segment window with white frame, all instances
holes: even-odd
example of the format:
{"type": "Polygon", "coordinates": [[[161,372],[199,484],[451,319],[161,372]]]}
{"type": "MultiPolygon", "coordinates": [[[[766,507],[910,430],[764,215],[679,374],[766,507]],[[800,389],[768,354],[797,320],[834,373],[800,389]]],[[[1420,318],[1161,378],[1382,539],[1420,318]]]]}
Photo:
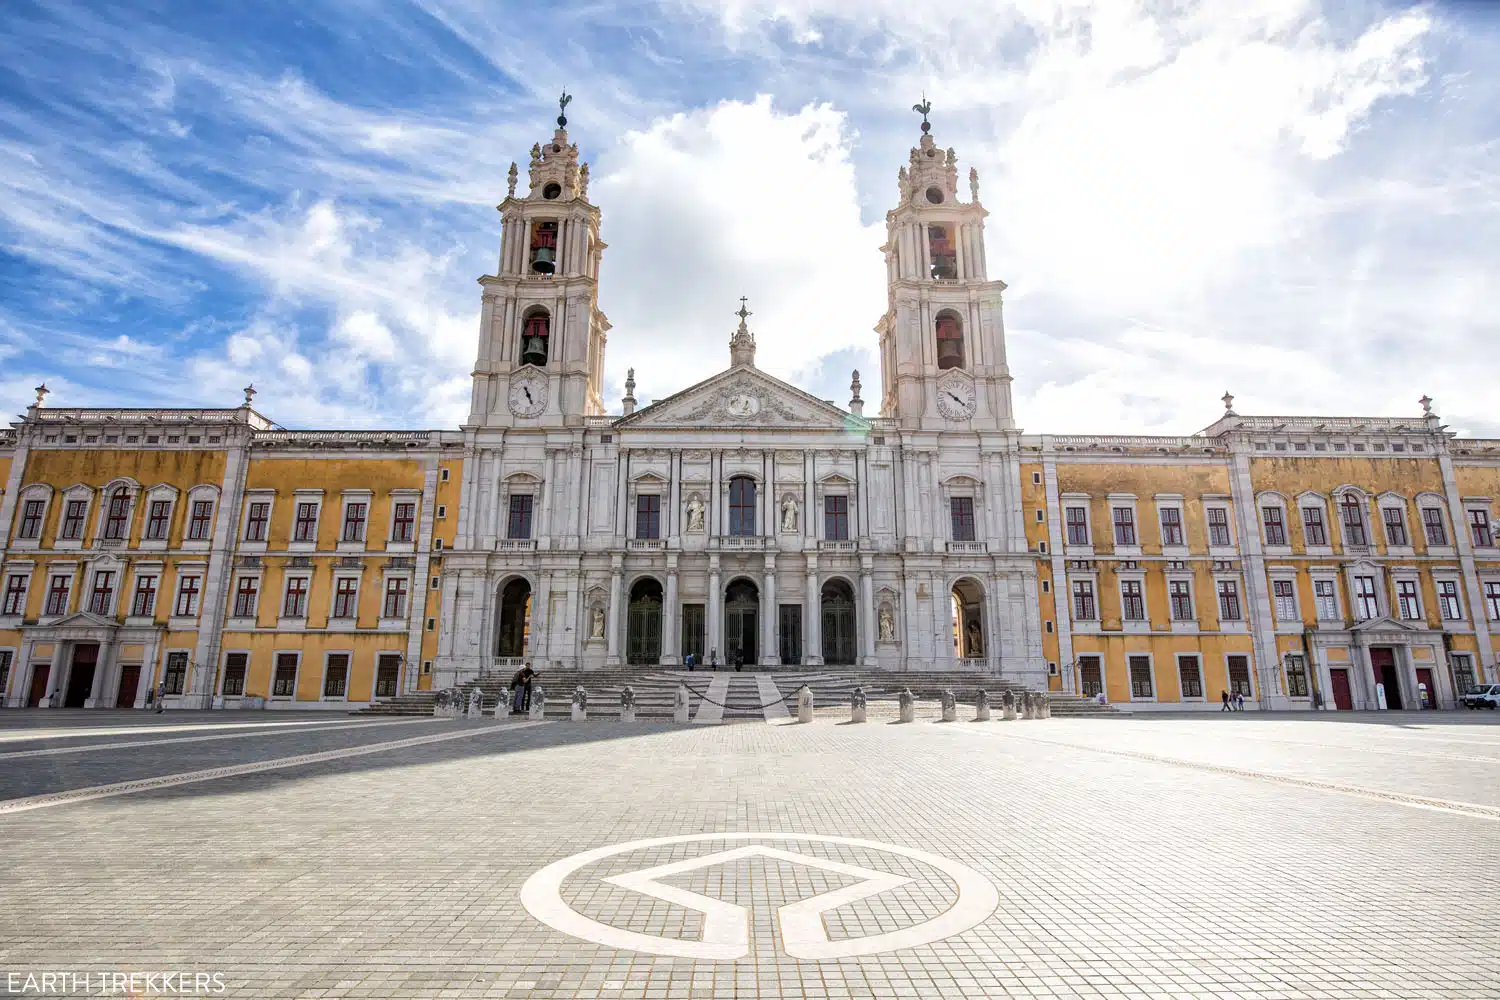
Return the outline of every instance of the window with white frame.
{"type": "Polygon", "coordinates": [[[842,494],[824,496],[824,537],[829,540],[847,540],[849,536],[848,497],[842,494]]]}
{"type": "Polygon", "coordinates": [[[1451,653],[1450,660],[1453,671],[1455,685],[1459,696],[1472,692],[1476,686],[1473,657],[1466,653],[1451,653]]]}
{"type": "Polygon", "coordinates": [[[45,616],[54,617],[66,614],[69,602],[72,579],[72,574],[57,573],[50,577],[44,608],[45,616]]]}
{"type": "Polygon", "coordinates": [[[1448,580],[1440,579],[1435,581],[1437,590],[1440,612],[1443,619],[1450,621],[1458,621],[1463,619],[1463,611],[1459,593],[1459,586],[1457,580],[1448,580]]]}
{"type": "Polygon", "coordinates": [[[1262,516],[1265,544],[1269,546],[1283,546],[1287,545],[1283,510],[1280,506],[1272,505],[1262,506],[1262,516]]]}
{"type": "Polygon", "coordinates": [[[1417,581],[1409,579],[1396,580],[1398,613],[1403,620],[1421,620],[1422,614],[1417,581]]]}
{"type": "Polygon", "coordinates": [[[178,577],[178,590],[173,613],[174,617],[194,617],[198,615],[201,586],[201,576],[197,574],[185,574],[178,577]]]}
{"type": "Polygon", "coordinates": [[[268,530],[271,508],[271,502],[267,500],[253,500],[247,504],[244,528],[244,540],[248,542],[266,542],[268,537],[268,530]]]}
{"type": "Polygon", "coordinates": [[[154,615],[157,592],[158,576],[154,574],[141,574],[136,577],[136,584],[135,591],[131,604],[131,616],[136,617],[149,617],[154,615]]]}
{"type": "Polygon", "coordinates": [[[62,518],[59,527],[58,540],[77,541],[82,539],[87,514],[88,500],[80,498],[72,498],[65,501],[62,518]]]}
{"type": "Polygon", "coordinates": [[[1278,622],[1289,623],[1298,620],[1294,581],[1290,579],[1276,579],[1271,581],[1275,616],[1278,622]]]}
{"type": "Polygon", "coordinates": [[[1394,506],[1383,506],[1381,510],[1382,518],[1387,545],[1391,547],[1406,547],[1410,544],[1402,509],[1394,506]]]}
{"type": "Polygon", "coordinates": [[[1074,605],[1074,619],[1082,621],[1092,621],[1097,620],[1097,608],[1095,599],[1094,584],[1092,580],[1075,580],[1072,585],[1074,605]]]}
{"type": "Polygon", "coordinates": [[[2,604],[0,608],[0,614],[7,616],[19,616],[24,614],[27,595],[29,587],[30,575],[26,573],[13,573],[7,576],[2,604]]]}
{"type": "Polygon", "coordinates": [[[286,578],[282,612],[282,617],[289,619],[305,619],[307,615],[308,597],[310,578],[305,575],[291,575],[286,578]]]}
{"type": "Polygon", "coordinates": [[[1122,617],[1128,621],[1144,621],[1146,617],[1142,580],[1125,580],[1120,583],[1122,604],[1122,617]]]}
{"type": "Polygon", "coordinates": [[[382,617],[388,619],[400,619],[406,617],[409,583],[405,577],[392,577],[386,580],[386,589],[383,602],[382,617]]]}
{"type": "Polygon", "coordinates": [[[130,494],[125,487],[117,487],[109,497],[106,504],[103,531],[103,537],[107,540],[117,541],[127,539],[129,534],[129,524],[131,504],[130,494]]]}
{"type": "Polygon", "coordinates": [[[1368,544],[1364,515],[1364,504],[1361,498],[1353,493],[1346,493],[1340,501],[1341,522],[1345,544],[1352,546],[1364,546],[1368,544]]]}
{"type": "Polygon", "coordinates": [[[1185,699],[1199,699],[1204,697],[1202,677],[1199,657],[1194,654],[1179,654],[1177,658],[1181,690],[1181,696],[1185,699]]]}
{"type": "Polygon", "coordinates": [[[1242,618],[1242,608],[1237,583],[1232,580],[1219,580],[1217,591],[1219,606],[1219,616],[1222,621],[1239,622],[1242,618]]]}
{"type": "Polygon", "coordinates": [[[976,540],[976,527],[973,497],[952,497],[949,502],[952,540],[959,542],[971,542],[976,540]]]}
{"type": "Polygon", "coordinates": [[[1228,547],[1232,545],[1232,537],[1230,528],[1227,507],[1208,507],[1206,511],[1207,524],[1209,533],[1209,544],[1213,547],[1228,547]]]}
{"type": "Polygon", "coordinates": [[[348,653],[329,653],[326,660],[323,693],[323,698],[342,699],[347,697],[350,657],[348,653]]]}
{"type": "Polygon", "coordinates": [[[203,498],[191,500],[187,533],[186,538],[190,541],[209,541],[212,537],[213,527],[212,523],[215,500],[203,498]]]}
{"type": "Polygon", "coordinates": [[[1247,698],[1253,698],[1253,690],[1249,668],[1249,658],[1244,655],[1233,654],[1226,657],[1227,670],[1229,677],[1231,695],[1241,695],[1247,698]]]}
{"type": "Polygon", "coordinates": [[[342,543],[363,543],[365,539],[369,507],[368,501],[364,499],[345,500],[343,511],[343,523],[340,539],[342,543]]]}
{"type": "Polygon", "coordinates": [[[1077,505],[1065,507],[1065,517],[1067,541],[1068,545],[1086,546],[1090,544],[1087,511],[1086,505],[1077,505]]]}
{"type": "Polygon", "coordinates": [[[143,538],[152,541],[164,541],[168,539],[170,527],[173,501],[169,499],[149,499],[147,507],[147,518],[143,538]]]}
{"type": "Polygon", "coordinates": [[[91,613],[102,616],[111,614],[116,573],[110,570],[96,570],[93,575],[93,585],[89,595],[89,601],[88,608],[91,613]]]}
{"type": "Polygon", "coordinates": [[[393,505],[393,513],[391,541],[397,543],[409,543],[414,541],[415,533],[417,502],[410,500],[397,500],[393,505]]]}
{"type": "Polygon", "coordinates": [[[1161,541],[1163,546],[1179,547],[1185,545],[1182,521],[1182,512],[1179,507],[1160,507],[1159,513],[1161,532],[1161,541]]]}
{"type": "Polygon", "coordinates": [[[185,691],[187,670],[189,663],[189,656],[188,651],[169,651],[167,654],[162,683],[164,695],[182,695],[185,691]]]}
{"type": "Polygon", "coordinates": [[[244,695],[245,682],[248,666],[249,654],[245,652],[230,652],[225,654],[225,664],[221,695],[228,697],[239,697],[244,695]]]}
{"type": "Polygon", "coordinates": [[[337,619],[352,619],[356,617],[358,588],[359,581],[357,577],[351,576],[336,577],[333,605],[331,617],[337,619]]]}
{"type": "Polygon", "coordinates": [[[1427,544],[1431,546],[1445,546],[1449,545],[1446,527],[1441,509],[1434,506],[1422,507],[1422,515],[1427,544]]]}
{"type": "Polygon", "coordinates": [[[1313,583],[1314,595],[1318,618],[1324,621],[1332,621],[1340,618],[1336,593],[1336,585],[1333,579],[1315,579],[1313,583]]]}
{"type": "Polygon", "coordinates": [[[661,494],[654,493],[639,493],[636,497],[635,538],[645,540],[657,540],[661,538],[661,494]]]}
{"type": "Polygon", "coordinates": [[[17,531],[17,539],[33,540],[40,539],[47,503],[46,499],[25,499],[22,504],[21,515],[17,531]]]}
{"type": "Polygon", "coordinates": [[[259,576],[242,576],[237,580],[233,602],[233,609],[231,617],[243,619],[255,618],[258,599],[259,581],[259,576]]]}
{"type": "Polygon", "coordinates": [[[1134,517],[1135,513],[1134,508],[1127,506],[1113,506],[1112,511],[1112,518],[1115,544],[1121,546],[1136,546],[1137,540],[1134,517]]]}
{"type": "Polygon", "coordinates": [[[293,541],[301,543],[315,543],[317,538],[318,522],[320,505],[319,501],[297,500],[294,513],[293,541]]]}
{"type": "Polygon", "coordinates": [[[1486,548],[1494,546],[1494,541],[1490,526],[1489,508],[1470,508],[1468,512],[1472,539],[1475,547],[1486,548]]]}
{"type": "Polygon", "coordinates": [[[1172,619],[1176,621],[1190,621],[1194,619],[1193,606],[1190,581],[1184,580],[1169,580],[1168,585],[1171,615],[1172,619]]]}
{"type": "Polygon", "coordinates": [[[532,535],[534,497],[530,494],[520,494],[512,493],[509,497],[509,503],[506,538],[517,540],[531,539],[532,535]]]}
{"type": "Polygon", "coordinates": [[[1378,593],[1374,576],[1364,575],[1354,576],[1354,586],[1356,610],[1360,620],[1371,620],[1379,616],[1378,593]]]}
{"type": "Polygon", "coordinates": [[[1142,655],[1132,655],[1127,658],[1130,678],[1132,699],[1149,699],[1154,697],[1154,690],[1150,656],[1142,655]]]}
{"type": "Polygon", "coordinates": [[[1286,654],[1285,661],[1285,672],[1287,693],[1290,698],[1305,698],[1309,696],[1308,678],[1305,659],[1301,654],[1286,654]]]}
{"type": "Polygon", "coordinates": [[[1488,618],[1492,621],[1500,621],[1500,581],[1486,581],[1483,585],[1484,599],[1488,618]]]}
{"type": "Polygon", "coordinates": [[[1305,542],[1306,546],[1328,546],[1328,535],[1327,528],[1324,518],[1324,508],[1320,506],[1305,506],[1301,508],[1303,522],[1305,542]]]}
{"type": "Polygon", "coordinates": [[[290,698],[295,697],[300,654],[296,652],[278,652],[276,656],[271,695],[275,698],[290,698]]]}

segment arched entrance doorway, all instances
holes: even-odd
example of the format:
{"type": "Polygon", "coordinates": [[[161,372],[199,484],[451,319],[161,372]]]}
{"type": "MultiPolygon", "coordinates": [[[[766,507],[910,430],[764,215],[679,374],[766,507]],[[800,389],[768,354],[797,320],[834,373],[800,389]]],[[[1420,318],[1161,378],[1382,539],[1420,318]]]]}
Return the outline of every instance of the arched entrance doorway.
{"type": "Polygon", "coordinates": [[[952,605],[952,634],[955,658],[983,658],[987,656],[987,637],[984,622],[984,608],[983,591],[979,584],[971,578],[964,578],[954,583],[951,593],[952,605]]]}
{"type": "Polygon", "coordinates": [[[663,591],[661,584],[653,578],[647,577],[639,580],[632,586],[629,597],[627,627],[627,663],[657,665],[661,655],[661,642],[663,591]]]}
{"type": "Polygon", "coordinates": [[[531,590],[530,583],[523,578],[514,578],[500,587],[498,603],[499,609],[495,653],[496,657],[519,658],[527,655],[531,590]]]}
{"type": "Polygon", "coordinates": [[[738,663],[753,665],[758,661],[758,629],[759,595],[757,586],[749,580],[739,579],[730,583],[725,594],[725,663],[731,665],[738,663]]]}
{"type": "Polygon", "coordinates": [[[856,616],[853,590],[847,581],[833,578],[824,584],[821,591],[821,626],[822,654],[825,665],[853,665],[856,661],[857,640],[856,635],[856,616]]]}

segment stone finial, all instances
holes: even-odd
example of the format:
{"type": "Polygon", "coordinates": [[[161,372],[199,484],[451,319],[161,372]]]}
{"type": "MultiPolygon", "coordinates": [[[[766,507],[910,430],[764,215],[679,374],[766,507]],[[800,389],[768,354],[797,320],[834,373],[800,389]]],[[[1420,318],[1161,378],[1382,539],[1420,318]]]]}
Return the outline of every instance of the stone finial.
{"type": "Polygon", "coordinates": [[[921,131],[924,135],[930,132],[930,123],[928,119],[928,115],[931,109],[931,104],[925,97],[924,91],[920,103],[913,105],[912,110],[921,114],[922,118],[921,131]]]}
{"type": "Polygon", "coordinates": [[[1221,398],[1225,408],[1226,415],[1236,415],[1232,408],[1232,404],[1234,399],[1233,395],[1227,391],[1221,398]]]}
{"type": "Polygon", "coordinates": [[[979,177],[976,168],[971,167],[969,174],[969,181],[971,192],[971,199],[974,203],[978,203],[980,199],[979,192],[979,177]]]}
{"type": "Polygon", "coordinates": [[[507,198],[514,198],[515,192],[518,180],[518,169],[517,164],[513,161],[510,166],[507,176],[508,181],[507,198]]]}
{"type": "Polygon", "coordinates": [[[567,123],[566,112],[566,108],[573,98],[564,89],[561,94],[559,100],[560,113],[557,119],[557,124],[560,129],[566,128],[567,123]]]}
{"type": "Polygon", "coordinates": [[[627,371],[627,376],[624,384],[625,394],[622,401],[624,414],[628,415],[634,412],[637,402],[634,395],[636,386],[634,375],[634,369],[630,367],[627,371]]]}
{"type": "Polygon", "coordinates": [[[911,189],[908,171],[906,167],[902,166],[898,172],[898,177],[899,197],[904,202],[910,195],[911,189]]]}
{"type": "Polygon", "coordinates": [[[578,175],[579,181],[579,197],[586,198],[590,174],[589,164],[585,163],[580,166],[578,175]]]}
{"type": "Polygon", "coordinates": [[[38,386],[33,391],[37,394],[33,405],[38,408],[44,406],[44,399],[51,391],[44,382],[38,386]]]}
{"type": "Polygon", "coordinates": [[[747,316],[754,314],[746,307],[747,297],[740,297],[741,307],[735,314],[739,317],[740,322],[730,341],[731,353],[731,366],[746,364],[753,365],[755,357],[755,340],[747,325],[747,316]]]}
{"type": "Polygon", "coordinates": [[[862,414],[863,401],[861,397],[861,382],[858,370],[852,371],[851,386],[851,397],[849,405],[849,409],[850,413],[857,416],[862,414]]]}
{"type": "Polygon", "coordinates": [[[1432,408],[1433,399],[1425,394],[1418,400],[1422,407],[1424,417],[1430,417],[1433,415],[1432,408]]]}
{"type": "Polygon", "coordinates": [[[244,397],[243,407],[252,407],[253,401],[253,397],[258,393],[252,382],[242,390],[244,397]]]}

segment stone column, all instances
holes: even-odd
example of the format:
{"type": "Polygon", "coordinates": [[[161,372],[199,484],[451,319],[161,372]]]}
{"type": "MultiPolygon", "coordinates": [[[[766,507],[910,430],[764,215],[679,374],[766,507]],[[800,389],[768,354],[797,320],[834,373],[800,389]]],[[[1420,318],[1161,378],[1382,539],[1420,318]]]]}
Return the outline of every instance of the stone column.
{"type": "MultiPolygon", "coordinates": [[[[110,687],[105,683],[116,659],[116,644],[112,643],[100,642],[90,692],[84,707],[89,708],[103,707],[101,703],[110,687]]],[[[216,671],[210,671],[209,678],[216,677],[216,671]]],[[[214,692],[210,690],[209,694],[210,698],[214,692]]],[[[109,707],[113,707],[112,702],[109,707]]]]}
{"type": "Polygon", "coordinates": [[[607,618],[607,665],[616,666],[620,665],[620,611],[623,569],[623,556],[616,554],[612,559],[609,607],[607,618]]]}
{"type": "MultiPolygon", "coordinates": [[[[60,688],[60,677],[65,661],[65,654],[70,644],[61,640],[54,642],[52,657],[50,663],[47,682],[41,703],[43,707],[49,706],[51,695],[60,688]]],[[[29,696],[29,687],[26,695],[29,696]]]]}
{"type": "Polygon", "coordinates": [[[807,561],[807,568],[804,617],[804,640],[803,663],[809,665],[822,665],[823,661],[821,654],[821,600],[819,576],[817,570],[817,556],[809,554],[807,561]]]}
{"type": "Polygon", "coordinates": [[[761,629],[762,645],[760,660],[761,665],[772,666],[779,664],[780,657],[776,639],[779,610],[776,593],[775,555],[767,552],[765,559],[762,594],[763,620],[761,629]]]}
{"type": "Polygon", "coordinates": [[[550,614],[552,599],[552,572],[544,569],[540,574],[540,583],[539,592],[534,599],[531,616],[531,635],[537,638],[536,649],[537,669],[541,669],[543,665],[552,654],[553,646],[551,632],[553,624],[550,614]]]}
{"type": "Polygon", "coordinates": [[[861,660],[864,666],[870,667],[876,665],[875,646],[875,625],[877,612],[875,607],[873,583],[873,555],[861,555],[860,596],[857,620],[861,660]]]}
{"type": "Polygon", "coordinates": [[[709,559],[708,595],[705,646],[705,654],[711,658],[717,653],[723,663],[722,637],[723,633],[722,610],[723,594],[721,584],[719,558],[716,553],[710,553],[709,559]]]}
{"type": "Polygon", "coordinates": [[[679,663],[677,622],[678,618],[678,586],[677,557],[675,553],[667,553],[667,579],[664,603],[661,620],[662,636],[660,661],[662,665],[671,665],[679,663]]]}

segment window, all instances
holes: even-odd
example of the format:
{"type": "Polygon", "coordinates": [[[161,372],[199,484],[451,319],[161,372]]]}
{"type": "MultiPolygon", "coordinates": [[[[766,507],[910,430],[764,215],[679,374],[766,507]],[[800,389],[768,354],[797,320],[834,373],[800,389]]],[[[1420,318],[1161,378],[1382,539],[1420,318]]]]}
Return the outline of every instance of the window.
{"type": "Polygon", "coordinates": [[[1236,581],[1224,580],[1218,583],[1218,596],[1221,621],[1241,621],[1241,606],[1236,581]]]}
{"type": "Polygon", "coordinates": [[[945,310],[935,318],[935,327],[937,358],[939,370],[964,367],[964,350],[962,330],[959,318],[951,311],[945,310]]]}
{"type": "Polygon", "coordinates": [[[847,540],[849,536],[848,513],[847,507],[848,499],[845,495],[824,497],[825,529],[825,537],[830,540],[847,540]]]}
{"type": "Polygon", "coordinates": [[[1370,620],[1378,617],[1379,612],[1376,588],[1374,578],[1370,576],[1356,576],[1355,581],[1355,597],[1359,618],[1363,620],[1370,620]]]}
{"type": "Polygon", "coordinates": [[[1226,508],[1215,507],[1206,509],[1209,532],[1209,544],[1214,547],[1229,547],[1232,543],[1226,508]]]}
{"type": "Polygon", "coordinates": [[[636,538],[641,539],[660,539],[660,496],[656,494],[637,495],[636,502],[636,538]]]}
{"type": "Polygon", "coordinates": [[[343,577],[336,580],[336,585],[332,617],[340,619],[353,619],[356,615],[356,607],[358,584],[358,579],[354,577],[343,577]]]}
{"type": "Polygon", "coordinates": [[[153,615],[154,611],[157,589],[157,577],[153,575],[137,576],[135,593],[132,602],[131,615],[137,617],[147,617],[153,615]]]}
{"type": "Polygon", "coordinates": [[[399,654],[383,654],[378,657],[374,697],[394,697],[397,692],[397,688],[401,658],[399,654]]]}
{"type": "Polygon", "coordinates": [[[1314,580],[1313,585],[1318,618],[1327,621],[1339,619],[1337,600],[1334,580],[1314,580]]]}
{"type": "Polygon", "coordinates": [[[367,518],[368,506],[365,502],[350,502],[344,506],[344,521],[342,535],[342,542],[363,542],[365,538],[365,530],[367,518]]]}
{"type": "Polygon", "coordinates": [[[170,500],[154,500],[149,503],[147,522],[144,537],[150,540],[165,540],[168,536],[172,503],[170,500]]]}
{"type": "Polygon", "coordinates": [[[1176,508],[1161,508],[1160,513],[1161,535],[1163,546],[1180,546],[1184,544],[1180,510],[1176,508]]]}
{"type": "Polygon", "coordinates": [[[1133,655],[1128,657],[1132,699],[1153,697],[1153,687],[1150,657],[1145,656],[1133,655]]]}
{"type": "Polygon", "coordinates": [[[1500,621],[1500,582],[1488,581],[1483,584],[1484,596],[1488,618],[1493,621],[1500,621]]]}
{"type": "Polygon", "coordinates": [[[324,683],[323,694],[324,698],[345,698],[349,666],[349,654],[328,654],[324,683]]]}
{"type": "Polygon", "coordinates": [[[64,514],[59,533],[59,539],[76,540],[81,539],[87,506],[87,500],[67,500],[65,507],[64,514]]]}
{"type": "Polygon", "coordinates": [[[1203,698],[1203,690],[1201,672],[1198,657],[1194,655],[1185,655],[1178,658],[1181,692],[1182,698],[1203,698]]]}
{"type": "Polygon", "coordinates": [[[213,500],[198,500],[192,502],[187,536],[189,540],[201,541],[210,539],[212,528],[212,517],[214,505],[213,500]]]}
{"type": "Polygon", "coordinates": [[[1444,620],[1462,620],[1463,616],[1457,581],[1451,580],[1437,580],[1436,583],[1441,614],[1444,620]]]}
{"type": "Polygon", "coordinates": [[[1065,516],[1068,545],[1074,545],[1085,546],[1090,544],[1087,519],[1086,508],[1082,507],[1068,507],[1065,512],[1065,516]]]}
{"type": "Polygon", "coordinates": [[[1249,674],[1249,664],[1248,657],[1241,655],[1229,655],[1227,659],[1231,695],[1242,695],[1248,698],[1253,697],[1253,691],[1249,674]]]}
{"type": "Polygon", "coordinates": [[[523,540],[532,538],[532,517],[534,497],[529,494],[516,494],[509,497],[509,512],[507,528],[507,538],[523,540]]]}
{"type": "Polygon", "coordinates": [[[312,542],[316,541],[319,504],[315,502],[299,502],[296,507],[293,540],[297,542],[312,542]]]}
{"type": "Polygon", "coordinates": [[[71,575],[59,574],[51,577],[45,605],[45,615],[50,616],[57,616],[66,614],[68,606],[71,583],[71,575]]]}
{"type": "Polygon", "coordinates": [[[1427,541],[1430,546],[1446,546],[1448,542],[1441,509],[1433,507],[1424,508],[1422,512],[1427,541]]]}
{"type": "Polygon", "coordinates": [[[3,608],[0,613],[6,616],[16,616],[24,613],[25,603],[29,580],[29,576],[22,574],[13,574],[8,577],[3,600],[3,608]]]}
{"type": "Polygon", "coordinates": [[[1388,546],[1407,546],[1409,541],[1401,509],[1394,507],[1382,508],[1382,514],[1386,539],[1388,546]]]}
{"type": "Polygon", "coordinates": [[[259,578],[251,576],[239,578],[236,590],[232,617],[239,618],[254,618],[256,611],[259,578]]]}
{"type": "Polygon", "coordinates": [[[1093,581],[1079,580],[1073,582],[1074,615],[1077,620],[1086,621],[1096,620],[1097,616],[1093,581]]]}
{"type": "Polygon", "coordinates": [[[39,539],[46,504],[46,500],[25,500],[23,507],[23,511],[17,537],[21,539],[39,539]]]}
{"type": "Polygon", "coordinates": [[[1299,654],[1288,654],[1285,661],[1285,670],[1288,696],[1295,698],[1304,698],[1309,696],[1308,678],[1304,658],[1299,654]]]}
{"type": "Polygon", "coordinates": [[[2,693],[7,689],[13,653],[9,650],[0,650],[0,693],[2,693]]]}
{"type": "Polygon", "coordinates": [[[1364,546],[1367,542],[1361,500],[1353,494],[1346,494],[1341,502],[1342,518],[1345,545],[1364,546]]]}
{"type": "Polygon", "coordinates": [[[89,607],[90,612],[97,615],[106,615],[110,614],[113,592],[114,572],[101,570],[94,573],[92,590],[90,594],[89,607]]]}
{"type": "Polygon", "coordinates": [[[414,538],[416,503],[412,502],[395,502],[392,529],[392,541],[401,543],[412,542],[414,538]]]}
{"type": "Polygon", "coordinates": [[[758,534],[756,526],[756,483],[748,477],[741,476],[731,479],[729,486],[729,535],[746,537],[758,534]]]}
{"type": "Polygon", "coordinates": [[[222,696],[243,696],[249,655],[243,652],[235,652],[226,655],[224,677],[222,687],[222,696]]]}
{"type": "Polygon", "coordinates": [[[1266,546],[1286,546],[1286,536],[1282,510],[1278,507],[1269,506],[1262,508],[1263,521],[1266,546]]]}
{"type": "Polygon", "coordinates": [[[392,578],[387,581],[382,617],[389,619],[395,619],[404,618],[407,612],[407,599],[408,583],[405,578],[392,578]]]}
{"type": "Polygon", "coordinates": [[[184,651],[173,651],[168,653],[163,679],[163,690],[166,695],[182,695],[185,690],[185,685],[188,662],[188,653],[184,651]]]}
{"type": "Polygon", "coordinates": [[[1122,581],[1121,586],[1123,619],[1133,621],[1143,621],[1145,616],[1142,581],[1130,581],[1122,581]]]}
{"type": "Polygon", "coordinates": [[[1133,509],[1128,507],[1114,507],[1113,512],[1114,540],[1116,545],[1131,546],[1136,545],[1136,536],[1133,509]]]}
{"type": "Polygon", "coordinates": [[[195,617],[198,612],[198,601],[200,590],[200,577],[193,575],[180,577],[178,595],[174,615],[180,617],[195,617]]]}
{"type": "Polygon", "coordinates": [[[1272,580],[1272,588],[1276,620],[1280,622],[1291,622],[1296,620],[1297,616],[1296,603],[1294,589],[1294,582],[1290,580],[1272,580]]]}
{"type": "Polygon", "coordinates": [[[128,535],[128,517],[130,504],[129,497],[124,489],[119,489],[110,498],[107,506],[104,530],[104,538],[111,540],[118,540],[125,539],[128,535]]]}
{"type": "Polygon", "coordinates": [[[272,692],[272,697],[294,697],[299,661],[298,653],[277,653],[272,692]]]}
{"type": "Polygon", "coordinates": [[[287,579],[282,616],[289,619],[302,619],[306,617],[309,580],[306,576],[294,576],[287,579]]]}
{"type": "Polygon", "coordinates": [[[1194,617],[1190,583],[1185,580],[1171,580],[1168,584],[1172,619],[1180,621],[1191,621],[1194,617]]]}
{"type": "Polygon", "coordinates": [[[1398,612],[1401,618],[1408,620],[1420,620],[1422,616],[1416,582],[1411,580],[1399,580],[1397,584],[1397,592],[1398,612]]]}
{"type": "Polygon", "coordinates": [[[973,499],[969,497],[952,497],[950,501],[950,514],[952,530],[952,540],[957,541],[974,541],[976,537],[973,504],[973,499]]]}
{"type": "Polygon", "coordinates": [[[245,540],[253,542],[263,542],[267,540],[268,525],[271,503],[263,501],[257,501],[249,504],[245,526],[245,540]]]}
{"type": "Polygon", "coordinates": [[[1306,541],[1307,546],[1325,546],[1329,543],[1322,507],[1304,507],[1302,511],[1306,541]]]}
{"type": "Polygon", "coordinates": [[[1474,546],[1479,547],[1489,547],[1493,545],[1493,540],[1489,524],[1489,510],[1477,509],[1469,510],[1469,516],[1474,546]]]}
{"type": "Polygon", "coordinates": [[[1476,687],[1474,672],[1473,661],[1469,654],[1450,654],[1453,671],[1455,686],[1460,697],[1465,694],[1472,692],[1476,687]]]}

